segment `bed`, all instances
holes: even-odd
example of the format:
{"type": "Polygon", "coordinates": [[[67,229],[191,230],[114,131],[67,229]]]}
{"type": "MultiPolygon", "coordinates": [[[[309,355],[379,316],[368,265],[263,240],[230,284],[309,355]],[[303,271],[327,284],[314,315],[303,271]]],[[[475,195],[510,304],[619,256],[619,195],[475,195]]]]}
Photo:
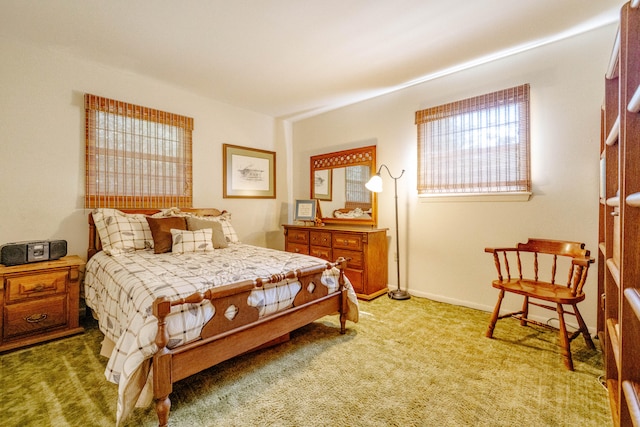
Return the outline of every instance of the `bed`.
{"type": "Polygon", "coordinates": [[[109,358],[105,372],[106,379],[118,385],[117,425],[126,419],[134,407],[148,405],[154,399],[159,426],[168,426],[171,388],[174,383],[221,362],[255,349],[285,341],[289,333],[326,315],[339,314],[341,333],[345,333],[347,320],[358,322],[358,302],[344,271],[346,259],[330,262],[314,257],[252,246],[239,242],[228,213],[214,209],[169,209],[165,210],[143,209],[94,209],[89,215],[89,239],[88,260],[85,271],[85,300],[105,337],[101,353],[109,358]]]}

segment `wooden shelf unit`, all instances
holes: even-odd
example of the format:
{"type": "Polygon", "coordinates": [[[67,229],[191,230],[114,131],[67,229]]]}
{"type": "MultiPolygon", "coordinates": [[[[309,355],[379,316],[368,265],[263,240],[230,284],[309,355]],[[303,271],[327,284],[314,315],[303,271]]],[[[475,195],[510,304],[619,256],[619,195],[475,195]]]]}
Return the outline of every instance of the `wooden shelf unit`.
{"type": "Polygon", "coordinates": [[[602,344],[605,357],[605,374],[614,425],[640,427],[640,172],[640,81],[640,1],[634,0],[621,7],[620,23],[605,80],[605,97],[601,115],[601,175],[599,215],[599,233],[598,288],[601,295],[598,317],[598,336],[603,338],[602,344]]]}

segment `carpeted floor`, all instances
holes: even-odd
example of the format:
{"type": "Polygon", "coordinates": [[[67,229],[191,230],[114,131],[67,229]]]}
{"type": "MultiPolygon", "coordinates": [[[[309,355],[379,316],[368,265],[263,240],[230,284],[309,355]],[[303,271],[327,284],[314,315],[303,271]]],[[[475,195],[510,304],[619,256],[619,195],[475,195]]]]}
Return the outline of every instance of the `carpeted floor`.
{"type": "MultiPolygon", "coordinates": [[[[483,337],[490,313],[414,298],[403,302],[381,297],[373,301],[360,303],[361,315],[359,324],[348,323],[347,335],[338,334],[336,317],[327,317],[295,332],[287,343],[226,362],[178,383],[174,388],[170,420],[172,426],[513,426],[611,426],[606,390],[597,381],[603,370],[601,352],[587,349],[580,337],[572,343],[576,371],[565,371],[556,341],[557,334],[547,330],[521,326],[514,320],[498,321],[494,340],[483,337]]],[[[107,361],[99,355],[101,335],[94,323],[88,321],[86,332],[82,335],[0,355],[1,391],[0,424],[4,426],[111,426],[115,425],[116,385],[106,382],[103,373],[107,361]]],[[[154,426],[157,422],[153,407],[136,410],[126,426],[154,426]]]]}

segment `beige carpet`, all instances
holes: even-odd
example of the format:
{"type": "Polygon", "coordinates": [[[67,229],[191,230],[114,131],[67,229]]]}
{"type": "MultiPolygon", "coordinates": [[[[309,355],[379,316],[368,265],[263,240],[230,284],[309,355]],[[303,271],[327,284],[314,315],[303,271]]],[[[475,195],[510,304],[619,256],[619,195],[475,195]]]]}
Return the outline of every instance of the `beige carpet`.
{"type": "MultiPolygon", "coordinates": [[[[177,384],[172,395],[171,426],[517,426],[611,426],[606,392],[597,379],[602,373],[602,356],[599,351],[588,350],[580,337],[573,342],[575,372],[564,370],[554,332],[520,326],[516,320],[499,321],[493,341],[483,336],[490,314],[419,298],[399,302],[381,297],[371,302],[361,302],[361,322],[356,324],[349,323],[347,335],[338,334],[336,318],[327,317],[296,332],[290,342],[226,362],[177,384]]],[[[98,355],[101,335],[93,323],[84,334],[0,356],[2,394],[1,403],[2,426],[111,426],[115,424],[116,386],[104,380],[103,372],[106,361],[98,355]]],[[[126,426],[156,426],[155,411],[151,408],[137,410],[126,426]]]]}

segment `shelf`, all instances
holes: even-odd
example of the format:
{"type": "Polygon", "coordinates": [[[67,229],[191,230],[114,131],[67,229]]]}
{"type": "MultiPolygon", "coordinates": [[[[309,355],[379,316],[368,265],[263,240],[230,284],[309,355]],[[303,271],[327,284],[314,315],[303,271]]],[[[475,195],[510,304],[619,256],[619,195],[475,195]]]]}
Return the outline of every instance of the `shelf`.
{"type": "Polygon", "coordinates": [[[618,77],[619,56],[620,46],[620,29],[619,27],[616,36],[609,63],[605,77],[610,80],[618,77]]]}
{"type": "Polygon", "coordinates": [[[620,367],[619,360],[620,353],[619,338],[619,328],[617,320],[618,319],[608,318],[606,322],[610,340],[614,356],[616,362],[616,366],[620,367]]]}
{"type": "Polygon", "coordinates": [[[605,242],[600,242],[598,246],[599,249],[601,254],[605,257],[606,257],[606,246],[605,242]]]}
{"type": "Polygon", "coordinates": [[[605,142],[607,146],[612,146],[616,144],[618,140],[620,127],[620,119],[619,115],[618,115],[609,133],[605,142]]]}
{"type": "Polygon", "coordinates": [[[627,107],[628,111],[632,113],[636,113],[640,112],[640,86],[639,86],[630,100],[627,107]]]}
{"type": "Polygon", "coordinates": [[[626,199],[626,203],[628,206],[635,207],[640,207],[640,193],[635,193],[628,195],[626,199]]]}
{"type": "Polygon", "coordinates": [[[629,411],[630,417],[635,427],[640,427],[640,384],[630,381],[623,381],[622,385],[623,393],[625,397],[629,411]]]}
{"type": "MultiPolygon", "coordinates": [[[[609,395],[609,401],[613,419],[615,420],[619,420],[618,407],[618,381],[614,379],[608,379],[606,382],[609,395]]],[[[617,422],[616,425],[620,425],[617,422]]]]}
{"type": "Polygon", "coordinates": [[[620,287],[620,273],[619,268],[614,261],[613,258],[608,258],[606,262],[606,264],[617,286],[620,287]]]}
{"type": "Polygon", "coordinates": [[[640,290],[637,288],[628,288],[623,292],[626,298],[634,312],[640,322],[640,290]]]}
{"type": "Polygon", "coordinates": [[[620,201],[619,196],[613,196],[615,197],[608,198],[606,201],[606,205],[613,207],[618,207],[620,203],[620,201]]]}

